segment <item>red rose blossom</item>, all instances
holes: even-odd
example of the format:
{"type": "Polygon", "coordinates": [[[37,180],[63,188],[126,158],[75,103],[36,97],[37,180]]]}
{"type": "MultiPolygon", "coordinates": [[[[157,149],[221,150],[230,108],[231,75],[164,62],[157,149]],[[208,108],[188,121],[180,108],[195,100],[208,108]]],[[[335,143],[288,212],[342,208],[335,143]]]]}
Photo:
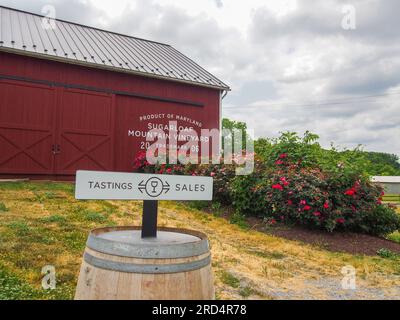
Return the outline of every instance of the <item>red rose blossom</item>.
{"type": "Polygon", "coordinates": [[[283,190],[283,187],[279,184],[275,184],[273,185],[272,186],[273,189],[283,190]]]}
{"type": "Polygon", "coordinates": [[[354,188],[353,188],[346,190],[344,194],[346,195],[353,196],[355,193],[356,192],[354,188]]]}

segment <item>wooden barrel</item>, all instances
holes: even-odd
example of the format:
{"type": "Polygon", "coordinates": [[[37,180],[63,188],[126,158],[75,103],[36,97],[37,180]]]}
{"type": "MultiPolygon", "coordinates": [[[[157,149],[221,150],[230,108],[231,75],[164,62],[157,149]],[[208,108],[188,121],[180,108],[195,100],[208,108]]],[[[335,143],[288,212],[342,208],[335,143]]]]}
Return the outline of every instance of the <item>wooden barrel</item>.
{"type": "Polygon", "coordinates": [[[145,300],[158,299],[163,300],[170,299],[174,300],[189,299],[214,299],[214,290],[209,243],[205,234],[195,231],[173,228],[158,228],[157,238],[141,238],[141,231],[139,227],[107,227],[94,230],[89,235],[81,267],[75,296],[75,300],[145,300]]]}

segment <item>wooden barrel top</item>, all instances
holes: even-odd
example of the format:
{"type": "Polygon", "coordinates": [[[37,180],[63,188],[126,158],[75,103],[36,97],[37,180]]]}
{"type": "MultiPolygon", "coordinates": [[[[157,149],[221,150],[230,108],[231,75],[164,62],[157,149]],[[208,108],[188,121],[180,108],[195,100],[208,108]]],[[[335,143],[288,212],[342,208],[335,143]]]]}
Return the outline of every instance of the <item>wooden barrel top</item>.
{"type": "Polygon", "coordinates": [[[198,256],[209,252],[209,243],[206,235],[200,232],[186,229],[159,227],[156,238],[141,238],[141,231],[140,227],[131,226],[133,227],[106,227],[93,230],[90,234],[87,243],[87,247],[99,252],[118,256],[147,259],[162,258],[168,259],[198,256]]]}

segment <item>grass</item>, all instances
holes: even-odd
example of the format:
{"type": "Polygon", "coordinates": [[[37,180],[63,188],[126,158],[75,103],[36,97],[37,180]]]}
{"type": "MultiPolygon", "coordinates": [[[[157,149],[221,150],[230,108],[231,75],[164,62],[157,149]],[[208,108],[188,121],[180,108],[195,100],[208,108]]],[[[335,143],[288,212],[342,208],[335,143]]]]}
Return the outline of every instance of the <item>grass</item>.
{"type": "Polygon", "coordinates": [[[8,209],[4,203],[2,202],[0,202],[0,212],[4,212],[8,211],[8,209]]]}
{"type": "Polygon", "coordinates": [[[400,203],[400,194],[386,194],[382,197],[383,199],[383,201],[388,202],[396,203],[400,203]]]}
{"type": "MultiPolygon", "coordinates": [[[[397,231],[387,236],[387,239],[394,241],[398,243],[400,243],[400,231],[397,231]]],[[[400,216],[400,206],[399,208],[398,206],[397,211],[399,214],[400,216]]]]}
{"type": "Polygon", "coordinates": [[[400,243],[400,232],[398,231],[395,232],[391,234],[387,237],[389,240],[396,241],[394,242],[400,243]]]}
{"type": "MultiPolygon", "coordinates": [[[[387,258],[379,256],[369,257],[327,251],[321,248],[272,236],[248,229],[240,215],[236,216],[233,224],[221,217],[201,211],[202,204],[194,208],[182,203],[161,201],[159,205],[159,226],[166,226],[193,229],[206,233],[210,240],[212,255],[212,263],[215,279],[216,296],[220,299],[234,299],[253,298],[268,299],[281,298],[288,299],[313,298],[329,298],[333,288],[316,286],[314,282],[324,279],[336,279],[339,286],[342,278],[341,267],[350,264],[357,269],[357,288],[375,288],[370,291],[356,291],[363,298],[376,298],[373,292],[380,290],[387,297],[398,298],[399,294],[393,288],[400,285],[400,257],[387,258]]],[[[67,183],[37,183],[19,182],[17,183],[0,183],[0,202],[8,209],[0,212],[0,299],[72,299],[80,267],[82,255],[89,231],[98,227],[110,225],[140,225],[142,205],[140,201],[79,201],[74,199],[74,186],[67,183]],[[46,290],[41,287],[42,274],[41,270],[44,265],[52,265],[56,268],[57,290],[46,290]]],[[[213,209],[222,211],[225,209],[216,207],[213,209]]]]}
{"type": "Polygon", "coordinates": [[[383,248],[379,250],[378,249],[377,253],[380,257],[385,258],[392,259],[397,257],[399,255],[395,253],[388,249],[383,248]]]}
{"type": "Polygon", "coordinates": [[[220,273],[220,279],[222,282],[223,283],[233,288],[239,288],[240,284],[240,280],[237,278],[232,274],[224,270],[223,269],[220,273]]]}

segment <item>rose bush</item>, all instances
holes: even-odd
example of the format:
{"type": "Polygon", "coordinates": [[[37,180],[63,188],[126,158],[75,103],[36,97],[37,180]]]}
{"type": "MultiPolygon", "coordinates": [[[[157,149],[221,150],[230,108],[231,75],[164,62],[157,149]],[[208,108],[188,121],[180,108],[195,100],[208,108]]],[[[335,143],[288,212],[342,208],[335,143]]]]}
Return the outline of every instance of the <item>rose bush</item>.
{"type": "Polygon", "coordinates": [[[319,168],[302,167],[298,163],[292,164],[284,153],[275,162],[276,167],[271,176],[271,183],[267,192],[267,202],[273,206],[273,218],[284,223],[297,224],[315,228],[324,229],[331,232],[337,230],[363,232],[376,235],[385,235],[400,228],[400,217],[393,209],[382,204],[383,188],[371,183],[369,179],[360,173],[345,171],[325,172],[319,168]]]}
{"type": "Polygon", "coordinates": [[[264,217],[269,224],[281,223],[302,225],[308,227],[322,229],[332,232],[337,230],[361,232],[376,235],[385,235],[394,231],[400,229],[400,218],[394,209],[382,204],[383,189],[377,185],[371,184],[369,179],[362,171],[346,166],[339,167],[335,170],[326,170],[317,165],[311,166],[304,166],[304,162],[293,159],[289,152],[275,153],[275,158],[268,163],[261,160],[256,156],[254,170],[252,174],[244,176],[235,176],[236,165],[212,164],[190,165],[173,164],[163,165],[149,165],[142,153],[134,159],[135,169],[142,172],[149,172],[161,174],[176,174],[210,176],[214,178],[214,201],[231,206],[241,215],[264,217]]]}

